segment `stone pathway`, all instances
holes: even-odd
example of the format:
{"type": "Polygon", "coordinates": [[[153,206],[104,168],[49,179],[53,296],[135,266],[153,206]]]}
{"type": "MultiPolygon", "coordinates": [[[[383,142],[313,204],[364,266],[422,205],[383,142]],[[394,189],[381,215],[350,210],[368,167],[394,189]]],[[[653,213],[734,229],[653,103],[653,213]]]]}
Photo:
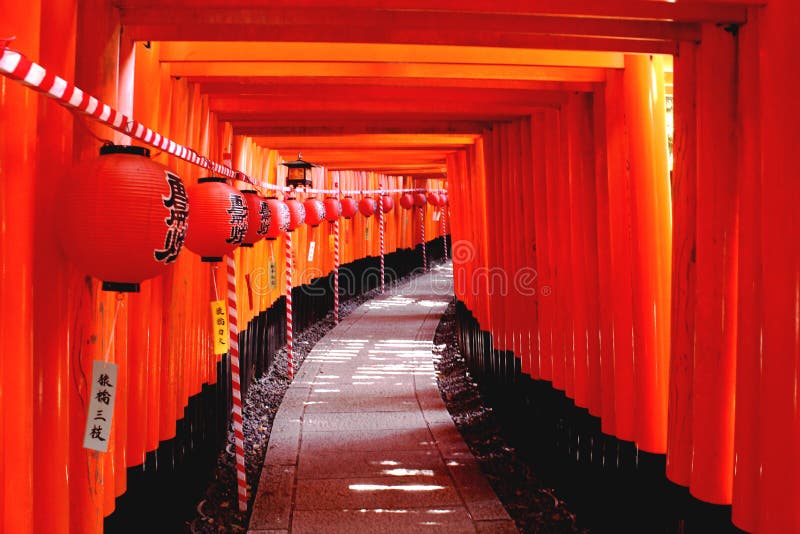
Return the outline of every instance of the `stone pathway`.
{"type": "Polygon", "coordinates": [[[437,386],[432,358],[433,338],[440,317],[452,297],[452,268],[445,264],[406,283],[387,290],[386,296],[364,303],[321,339],[307,356],[285,396],[274,421],[249,526],[248,534],[287,533],[416,533],[420,532],[455,533],[479,532],[517,533],[516,527],[487,482],[445,408],[437,386]]]}

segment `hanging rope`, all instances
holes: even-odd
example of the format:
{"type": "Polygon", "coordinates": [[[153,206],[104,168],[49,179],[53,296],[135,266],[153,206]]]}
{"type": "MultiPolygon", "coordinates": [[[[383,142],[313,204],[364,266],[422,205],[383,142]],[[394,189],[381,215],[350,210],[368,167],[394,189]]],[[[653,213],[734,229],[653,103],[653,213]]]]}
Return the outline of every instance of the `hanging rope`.
{"type": "Polygon", "coordinates": [[[447,207],[443,206],[440,211],[441,217],[441,227],[443,243],[444,255],[445,262],[448,258],[448,253],[447,230],[446,221],[447,207]]]}
{"type": "Polygon", "coordinates": [[[236,288],[236,268],[233,252],[227,254],[227,298],[229,333],[229,342],[233,405],[232,415],[233,423],[239,510],[243,512],[247,510],[247,494],[244,448],[242,405],[238,335],[237,299],[236,288]]]}
{"type": "Polygon", "coordinates": [[[418,211],[420,220],[421,237],[422,247],[423,267],[423,271],[427,271],[428,269],[427,255],[425,235],[424,206],[420,206],[418,211]]]}
{"type": "Polygon", "coordinates": [[[383,187],[382,183],[379,183],[379,199],[377,205],[378,212],[379,232],[380,260],[380,291],[382,295],[385,290],[385,238],[384,240],[385,224],[383,210],[383,187]]]}
{"type": "Polygon", "coordinates": [[[287,356],[287,375],[290,382],[293,380],[294,375],[293,352],[293,322],[292,299],[292,234],[289,232],[285,232],[285,268],[286,290],[286,334],[287,356]]]}
{"type": "MultiPolygon", "coordinates": [[[[340,254],[340,219],[338,216],[334,224],[334,323],[335,325],[339,323],[339,278],[340,254]]],[[[341,201],[341,194],[339,191],[339,182],[335,181],[333,185],[334,189],[337,190],[337,200],[341,201]]]]}

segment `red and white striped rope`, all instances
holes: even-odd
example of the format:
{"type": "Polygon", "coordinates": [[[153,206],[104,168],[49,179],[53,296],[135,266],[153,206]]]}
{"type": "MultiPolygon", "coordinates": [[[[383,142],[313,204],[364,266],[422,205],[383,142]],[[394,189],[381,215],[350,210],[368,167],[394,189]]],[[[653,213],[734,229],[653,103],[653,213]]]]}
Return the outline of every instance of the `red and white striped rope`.
{"type": "Polygon", "coordinates": [[[424,206],[420,206],[419,211],[421,234],[422,249],[423,265],[423,270],[427,272],[428,268],[427,255],[425,235],[425,227],[424,206]]]}
{"type": "Polygon", "coordinates": [[[448,258],[447,227],[446,222],[447,206],[442,206],[440,211],[441,217],[441,227],[443,244],[444,254],[444,260],[446,261],[448,258]]]}
{"type": "Polygon", "coordinates": [[[292,289],[293,285],[292,278],[292,234],[289,232],[285,232],[285,267],[286,289],[286,334],[287,356],[287,375],[290,382],[294,379],[293,346],[293,322],[292,299],[292,289]]]}
{"type": "Polygon", "coordinates": [[[383,209],[383,191],[382,184],[378,187],[381,192],[379,195],[379,199],[377,203],[378,214],[379,234],[380,258],[380,291],[382,295],[385,290],[385,239],[384,235],[385,229],[385,220],[383,209]]]}
{"type": "Polygon", "coordinates": [[[234,433],[236,468],[239,510],[243,512],[247,510],[247,490],[244,449],[242,402],[238,337],[238,328],[236,282],[235,263],[234,256],[232,252],[227,255],[227,299],[229,330],[229,342],[233,404],[232,415],[234,433]]]}
{"type": "MultiPolygon", "coordinates": [[[[334,232],[334,323],[335,325],[339,323],[339,278],[340,256],[340,224],[338,216],[335,221],[333,230],[334,232]]],[[[333,186],[337,193],[337,199],[341,200],[341,195],[339,192],[339,183],[335,182],[333,186]]]]}
{"type": "MultiPolygon", "coordinates": [[[[139,140],[155,148],[193,164],[208,169],[218,175],[247,182],[251,184],[268,190],[288,192],[294,188],[280,186],[257,180],[240,171],[202,156],[192,149],[167,138],[109,106],[63,79],[50,72],[40,65],[30,60],[17,51],[0,46],[0,73],[30,88],[51,98],[64,107],[85,114],[89,117],[123,134],[139,140]]],[[[335,190],[313,189],[307,188],[302,191],[311,194],[337,194],[335,190]]],[[[398,189],[389,191],[395,193],[418,192],[428,192],[423,187],[413,189],[398,189]]],[[[343,191],[350,196],[358,194],[363,190],[343,191]]],[[[447,192],[443,188],[431,192],[447,192]]]]}

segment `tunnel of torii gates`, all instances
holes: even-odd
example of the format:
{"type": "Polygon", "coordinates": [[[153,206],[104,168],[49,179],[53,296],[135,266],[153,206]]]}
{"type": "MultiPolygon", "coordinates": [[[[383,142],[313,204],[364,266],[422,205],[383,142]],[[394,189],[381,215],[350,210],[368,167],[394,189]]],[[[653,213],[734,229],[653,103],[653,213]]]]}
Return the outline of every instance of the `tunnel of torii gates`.
{"type": "Polygon", "coordinates": [[[286,342],[287,287],[326,286],[325,297],[294,296],[295,329],[316,320],[335,306],[328,278],[338,264],[362,273],[381,256],[397,275],[422,266],[422,252],[443,258],[442,235],[451,234],[455,297],[491,340],[484,356],[510,354],[520,373],[560,391],[599,421],[603,433],[665,458],[665,477],[703,502],[730,506],[733,524],[749,532],[800,532],[800,244],[796,214],[800,187],[795,33],[800,7],[795,0],[666,2],[651,0],[512,2],[508,8],[486,7],[483,2],[255,2],[256,10],[232,1],[222,15],[214,2],[3,1],[0,42],[0,305],[0,532],[98,532],[155,451],[177,466],[190,460],[193,447],[218,449],[249,379],[264,372],[273,352],[286,342]],[[257,201],[352,196],[357,201],[383,193],[396,201],[329,222],[299,224],[297,205],[275,234],[246,248],[227,236],[215,262],[189,248],[194,216],[191,199],[198,184],[253,191],[257,201]],[[102,448],[87,439],[97,367],[114,370],[113,425],[102,448]],[[225,342],[240,338],[241,354],[216,354],[209,302],[233,303],[225,342]],[[160,187],[106,164],[122,156],[161,169],[160,187]],[[104,289],[100,266],[129,264],[147,278],[104,289]],[[299,153],[312,164],[310,185],[286,190],[287,166],[299,153]],[[153,198],[172,237],[141,225],[143,198],[153,198]],[[406,193],[446,193],[410,208],[398,205],[406,193]],[[143,264],[133,250],[155,234],[159,243],[143,264]],[[99,154],[103,147],[144,146],[148,154],[99,154]],[[674,150],[669,150],[666,102],[674,97],[674,150]],[[181,227],[178,197],[189,191],[181,227]]]}

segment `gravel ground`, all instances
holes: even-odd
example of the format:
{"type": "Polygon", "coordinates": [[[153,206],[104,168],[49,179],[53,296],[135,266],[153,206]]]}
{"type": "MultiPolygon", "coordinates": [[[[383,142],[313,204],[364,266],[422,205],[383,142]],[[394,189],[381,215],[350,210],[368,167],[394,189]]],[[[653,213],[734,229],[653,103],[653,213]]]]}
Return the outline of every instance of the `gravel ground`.
{"type": "MultiPolygon", "coordinates": [[[[543,486],[529,467],[502,438],[499,425],[469,374],[466,364],[458,351],[455,326],[455,302],[448,307],[437,329],[434,355],[439,387],[446,405],[465,441],[478,461],[496,493],[522,533],[578,533],[587,532],[575,527],[575,517],[551,489],[543,486]]],[[[257,485],[274,418],[289,384],[286,374],[286,352],[283,348],[277,355],[268,373],[251,384],[243,408],[246,466],[250,504],[248,510],[252,508],[253,490],[257,485]]],[[[243,533],[248,529],[249,513],[238,512],[236,496],[235,461],[231,433],[227,449],[219,454],[212,480],[197,508],[197,515],[186,522],[186,533],[203,534],[243,533]]],[[[295,368],[299,366],[313,347],[333,326],[332,313],[295,337],[295,368]]],[[[377,289],[344,302],[340,306],[340,316],[344,317],[363,302],[377,296],[377,289]]]]}
{"type": "Polygon", "coordinates": [[[470,375],[468,367],[458,348],[455,311],[455,300],[448,307],[439,323],[434,339],[434,360],[439,388],[446,406],[455,424],[501,502],[522,533],[585,533],[589,532],[576,526],[576,519],[563,500],[559,499],[554,489],[544,486],[531,468],[504,439],[501,424],[495,417],[484,396],[470,375]]]}

